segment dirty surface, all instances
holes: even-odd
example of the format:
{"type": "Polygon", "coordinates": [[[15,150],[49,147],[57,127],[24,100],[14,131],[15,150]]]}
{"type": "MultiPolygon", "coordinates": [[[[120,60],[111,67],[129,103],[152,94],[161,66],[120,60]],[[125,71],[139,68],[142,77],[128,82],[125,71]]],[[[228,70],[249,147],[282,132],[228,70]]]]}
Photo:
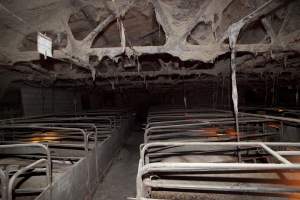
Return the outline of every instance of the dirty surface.
{"type": "MultiPolygon", "coordinates": [[[[239,54],[236,60],[237,70],[246,74],[279,73],[283,72],[282,65],[277,63],[284,63],[284,72],[294,73],[297,66],[300,48],[299,41],[300,29],[299,16],[300,1],[279,0],[275,1],[261,0],[172,0],[141,1],[135,0],[59,0],[38,1],[34,0],[21,1],[17,0],[2,0],[0,4],[0,24],[1,30],[0,47],[0,63],[5,66],[5,72],[11,76],[8,81],[12,79],[27,81],[39,80],[51,83],[58,78],[64,84],[70,85],[69,80],[84,79],[89,82],[97,80],[105,85],[117,76],[123,84],[133,85],[131,81],[126,81],[125,76],[137,77],[141,71],[144,77],[159,77],[169,75],[209,75],[213,77],[228,75],[230,71],[228,65],[230,61],[228,39],[233,25],[238,25],[241,34],[237,39],[236,50],[239,54]],[[53,60],[46,65],[37,51],[36,39],[38,31],[45,34],[53,41],[53,60]],[[120,30],[117,26],[122,25],[123,42],[128,41],[126,48],[120,42],[120,30]],[[164,54],[168,54],[174,57],[166,59],[164,54]],[[17,74],[27,74],[21,77],[17,74]],[[154,57],[149,59],[149,54],[154,57]]],[[[168,78],[163,81],[168,83],[168,78]]]]}
{"type": "Polygon", "coordinates": [[[136,188],[135,181],[137,172],[139,155],[139,144],[142,143],[143,132],[138,126],[132,130],[131,134],[123,148],[118,155],[114,160],[113,164],[103,181],[98,187],[95,193],[93,200],[120,200],[127,199],[127,197],[135,197],[136,192],[136,188]]]}

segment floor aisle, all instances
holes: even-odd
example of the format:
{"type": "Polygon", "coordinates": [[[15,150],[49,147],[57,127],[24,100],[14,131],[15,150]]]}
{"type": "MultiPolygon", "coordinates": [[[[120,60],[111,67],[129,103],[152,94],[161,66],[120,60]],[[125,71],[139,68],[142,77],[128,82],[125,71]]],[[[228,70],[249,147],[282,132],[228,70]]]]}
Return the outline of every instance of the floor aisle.
{"type": "Polygon", "coordinates": [[[98,187],[94,196],[93,200],[123,200],[129,197],[135,197],[136,191],[136,183],[135,183],[138,165],[139,155],[139,146],[142,142],[143,138],[143,130],[139,127],[134,129],[129,138],[118,156],[114,160],[113,164],[103,181],[98,187]]]}

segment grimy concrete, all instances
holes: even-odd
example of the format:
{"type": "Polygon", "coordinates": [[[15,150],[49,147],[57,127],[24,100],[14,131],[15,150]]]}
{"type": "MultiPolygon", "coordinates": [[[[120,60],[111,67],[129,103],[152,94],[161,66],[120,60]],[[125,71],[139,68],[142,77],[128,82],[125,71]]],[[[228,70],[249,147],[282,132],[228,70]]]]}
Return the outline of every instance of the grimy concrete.
{"type": "Polygon", "coordinates": [[[143,140],[143,130],[138,127],[131,131],[131,134],[119,154],[114,160],[112,165],[102,183],[98,187],[94,195],[93,200],[124,200],[128,197],[135,197],[136,191],[136,183],[135,183],[138,165],[139,155],[139,146],[143,140]]]}

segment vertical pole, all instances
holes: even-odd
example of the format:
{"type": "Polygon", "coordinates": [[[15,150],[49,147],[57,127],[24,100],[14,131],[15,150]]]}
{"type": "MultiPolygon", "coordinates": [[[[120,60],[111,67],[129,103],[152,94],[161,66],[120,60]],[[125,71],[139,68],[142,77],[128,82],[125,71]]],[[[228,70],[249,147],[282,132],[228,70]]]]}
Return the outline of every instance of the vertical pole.
{"type": "Polygon", "coordinates": [[[45,93],[44,95],[45,92],[44,87],[41,87],[41,91],[42,101],[42,113],[45,114],[45,93]]]}
{"type": "Polygon", "coordinates": [[[230,93],[231,93],[230,90],[230,81],[228,78],[228,108],[230,108],[230,98],[231,100],[230,93]]]}
{"type": "Polygon", "coordinates": [[[279,78],[277,75],[276,80],[276,94],[275,105],[279,106],[278,105],[278,103],[280,99],[280,87],[279,82],[279,78]]]}
{"type": "Polygon", "coordinates": [[[269,80],[265,79],[265,106],[267,106],[268,96],[268,88],[267,81],[269,80]]]}
{"type": "MultiPolygon", "coordinates": [[[[266,127],[264,121],[262,124],[262,134],[264,135],[266,131],[266,127]]],[[[266,141],[266,139],[263,140],[266,141]]],[[[264,136],[263,138],[265,138],[264,136]]]]}
{"type": "Polygon", "coordinates": [[[273,81],[272,92],[272,106],[276,105],[275,104],[275,77],[273,77],[273,81]]]}
{"type": "Polygon", "coordinates": [[[221,99],[221,104],[223,105],[223,109],[225,105],[224,102],[224,91],[225,79],[223,75],[222,76],[222,92],[221,97],[222,101],[221,99]]]}
{"type": "Polygon", "coordinates": [[[282,120],[280,123],[280,140],[283,141],[284,137],[284,124],[282,120]]]}
{"type": "Polygon", "coordinates": [[[299,92],[298,87],[297,85],[295,98],[296,104],[297,107],[299,104],[299,92]]]}
{"type": "Polygon", "coordinates": [[[217,80],[216,85],[216,97],[215,108],[217,109],[218,108],[218,104],[219,92],[219,80],[217,80]]]}

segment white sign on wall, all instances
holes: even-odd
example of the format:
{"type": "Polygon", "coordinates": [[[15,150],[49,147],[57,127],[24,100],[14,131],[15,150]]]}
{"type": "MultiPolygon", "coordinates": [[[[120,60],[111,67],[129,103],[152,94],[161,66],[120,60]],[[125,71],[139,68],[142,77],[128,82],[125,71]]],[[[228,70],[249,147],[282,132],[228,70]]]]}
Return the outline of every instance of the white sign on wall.
{"type": "Polygon", "coordinates": [[[53,57],[52,52],[52,39],[39,32],[37,38],[37,49],[39,53],[44,55],[46,57],[44,58],[49,57],[53,57]]]}

